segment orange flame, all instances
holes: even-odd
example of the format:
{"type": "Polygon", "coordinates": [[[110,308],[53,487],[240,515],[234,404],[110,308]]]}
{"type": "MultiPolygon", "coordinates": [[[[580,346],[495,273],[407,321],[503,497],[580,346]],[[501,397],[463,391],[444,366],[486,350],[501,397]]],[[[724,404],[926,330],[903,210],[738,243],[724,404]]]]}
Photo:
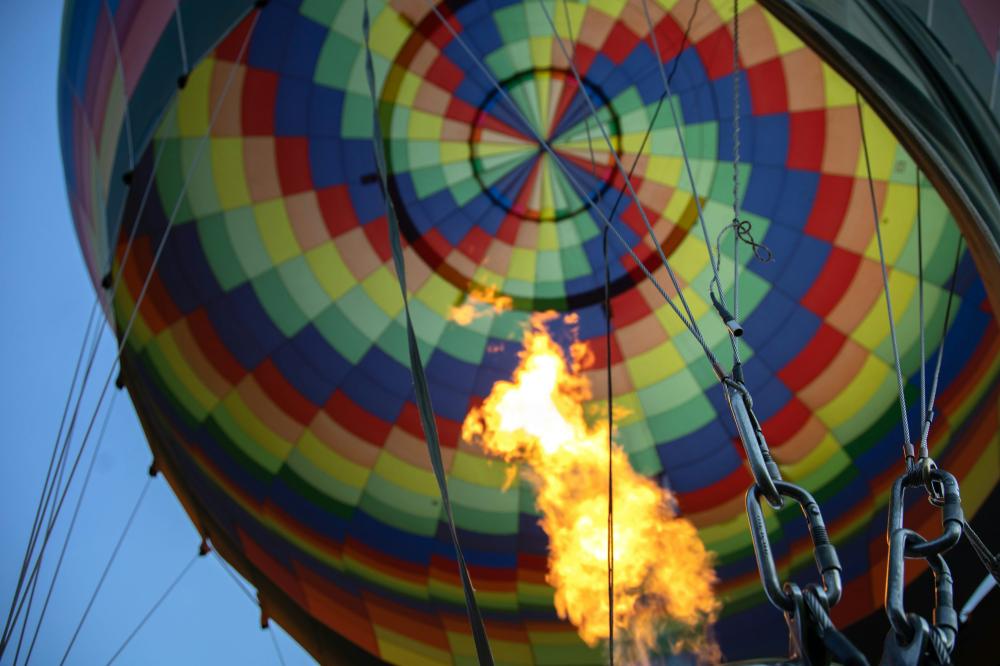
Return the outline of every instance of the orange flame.
{"type": "MultiPolygon", "coordinates": [[[[569,618],[584,641],[591,646],[608,637],[608,432],[606,422],[588,425],[582,404],[591,397],[589,382],[579,371],[589,352],[584,342],[571,347],[572,369],[544,327],[545,317],[536,316],[526,334],[520,362],[511,382],[498,381],[482,405],[469,413],[463,425],[463,438],[512,463],[525,463],[525,478],[535,487],[541,525],[549,538],[548,581],[555,589],[555,604],[560,617],[569,618]]],[[[614,479],[614,618],[616,647],[627,650],[621,656],[630,663],[645,661],[662,636],[668,636],[674,650],[693,650],[705,658],[717,658],[717,650],[705,636],[705,627],[715,619],[719,606],[711,588],[716,579],[708,553],[691,523],[674,515],[669,493],[633,469],[622,447],[614,445],[611,462],[614,479]]]]}
{"type": "Polygon", "coordinates": [[[498,314],[511,309],[512,305],[512,299],[504,295],[497,295],[495,286],[488,286],[482,289],[474,288],[467,294],[464,304],[451,307],[448,318],[462,326],[468,325],[475,320],[492,312],[498,314]]]}

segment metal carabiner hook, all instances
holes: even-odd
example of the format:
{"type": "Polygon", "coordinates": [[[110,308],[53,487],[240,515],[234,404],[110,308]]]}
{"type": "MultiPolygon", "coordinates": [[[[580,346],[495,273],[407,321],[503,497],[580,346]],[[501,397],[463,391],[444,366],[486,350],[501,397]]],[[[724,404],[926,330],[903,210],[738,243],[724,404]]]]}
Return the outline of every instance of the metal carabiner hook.
{"type": "Polygon", "coordinates": [[[781,507],[783,503],[781,495],[775,487],[775,481],[781,479],[780,471],[771,457],[759,424],[753,415],[752,408],[748,403],[748,393],[742,384],[734,380],[723,381],[726,397],[753,475],[755,486],[761,489],[769,504],[776,509],[781,507]]]}
{"type": "Polygon", "coordinates": [[[905,556],[910,558],[925,557],[945,552],[953,547],[961,538],[964,527],[964,513],[962,509],[958,482],[952,474],[938,468],[926,468],[919,466],[912,472],[908,472],[897,478],[892,487],[890,495],[887,540],[891,542],[892,533],[903,528],[904,493],[907,488],[924,486],[929,482],[941,487],[944,500],[942,506],[942,535],[932,540],[919,539],[906,544],[905,556]]]}
{"type": "MultiPolygon", "coordinates": [[[[828,607],[832,607],[839,601],[842,591],[841,574],[842,568],[835,548],[829,538],[818,504],[807,491],[796,485],[782,481],[775,481],[774,485],[780,496],[787,497],[798,503],[807,522],[807,527],[813,542],[815,563],[823,582],[822,594],[828,607]]],[[[794,601],[783,589],[778,576],[760,501],[763,490],[758,486],[753,486],[746,493],[746,507],[758,568],[766,595],[773,605],[786,612],[794,609],[794,601]]]]}
{"type": "MultiPolygon", "coordinates": [[[[930,544],[920,535],[912,530],[901,528],[893,531],[890,537],[886,579],[885,608],[890,623],[897,636],[905,643],[910,644],[918,630],[913,620],[914,616],[906,613],[903,601],[905,578],[905,559],[914,546],[930,544]]],[[[953,580],[948,566],[940,552],[926,556],[926,560],[932,571],[935,583],[934,631],[943,639],[948,650],[953,648],[958,628],[958,616],[954,608],[953,597],[953,580]]]]}

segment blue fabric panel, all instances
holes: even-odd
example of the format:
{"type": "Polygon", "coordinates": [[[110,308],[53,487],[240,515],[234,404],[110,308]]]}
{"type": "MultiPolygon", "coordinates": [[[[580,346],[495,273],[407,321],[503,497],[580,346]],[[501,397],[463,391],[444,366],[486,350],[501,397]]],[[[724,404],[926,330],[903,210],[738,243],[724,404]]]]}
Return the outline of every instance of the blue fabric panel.
{"type": "Polygon", "coordinates": [[[757,134],[755,148],[755,168],[760,165],[770,165],[780,167],[784,167],[787,161],[789,141],[789,121],[787,113],[781,113],[762,116],[754,116],[748,120],[749,130],[757,134]]]}
{"type": "MultiPolygon", "coordinates": [[[[665,443],[657,441],[657,451],[666,469],[668,460],[674,467],[681,468],[702,461],[722,448],[731,448],[731,435],[720,423],[721,418],[712,421],[693,432],[665,443]]],[[[664,413],[658,417],[676,419],[678,415],[671,413],[664,413]]],[[[729,417],[728,410],[722,417],[729,417]]]]}
{"type": "Polygon", "coordinates": [[[309,154],[311,174],[314,188],[318,190],[343,183],[346,179],[339,153],[342,140],[312,135],[309,140],[309,154]]]}
{"type": "Polygon", "coordinates": [[[308,136],[309,126],[310,94],[313,88],[312,83],[306,80],[289,77],[281,77],[278,86],[275,109],[275,136],[308,136]]]}
{"type": "Polygon", "coordinates": [[[780,285],[783,292],[800,301],[813,286],[819,275],[825,266],[832,247],[828,242],[806,235],[802,235],[793,253],[788,257],[788,261],[784,262],[786,267],[774,284],[780,285]]]}
{"type": "Polygon", "coordinates": [[[714,449],[699,460],[686,465],[677,465],[667,456],[661,455],[661,461],[672,488],[681,493],[696,491],[720,481],[731,474],[743,464],[740,456],[731,444],[714,449]]]}
{"type": "Polygon", "coordinates": [[[446,351],[441,349],[436,349],[425,363],[426,373],[429,380],[449,387],[464,393],[471,393],[475,382],[476,366],[467,363],[456,358],[446,351]]]}
{"type": "Polygon", "coordinates": [[[296,13],[282,67],[282,73],[287,76],[301,77],[307,80],[313,79],[320,52],[327,35],[328,29],[308,19],[300,14],[296,13]]]}
{"type": "MultiPolygon", "coordinates": [[[[764,297],[751,314],[742,320],[745,331],[744,340],[752,349],[756,350],[777,338],[782,338],[785,330],[794,311],[798,308],[798,304],[787,296],[779,291],[772,289],[766,293],[764,297]]],[[[779,370],[780,367],[771,366],[771,370],[779,370]]]]}
{"type": "Polygon", "coordinates": [[[281,71],[287,45],[297,18],[297,13],[285,6],[275,4],[261,13],[250,44],[248,48],[248,64],[252,67],[277,72],[281,71]]]}
{"type": "Polygon", "coordinates": [[[785,179],[785,168],[755,164],[751,170],[741,207],[744,211],[768,218],[774,213],[777,203],[776,193],[782,189],[785,179]]]}
{"type": "Polygon", "coordinates": [[[329,394],[338,387],[351,369],[353,365],[336,350],[330,346],[314,326],[310,323],[305,326],[292,338],[291,342],[300,355],[309,361],[310,366],[316,370],[329,388],[329,394]]]}
{"type": "Polygon", "coordinates": [[[360,510],[355,512],[348,528],[349,535],[369,547],[381,552],[390,553],[398,559],[417,564],[429,564],[434,541],[423,536],[416,535],[395,529],[370,516],[365,512],[360,510]]]}
{"type": "Polygon", "coordinates": [[[295,389],[315,405],[320,406],[324,405],[332,394],[336,386],[326,381],[312,365],[309,360],[301,354],[293,343],[289,343],[276,350],[271,359],[282,375],[295,389]]]}
{"type": "Polygon", "coordinates": [[[397,395],[387,390],[378,380],[377,375],[371,374],[363,362],[350,373],[340,387],[343,392],[360,407],[370,414],[390,424],[394,423],[402,410],[405,400],[397,395]]]}
{"type": "Polygon", "coordinates": [[[779,336],[755,350],[770,368],[777,370],[782,368],[797,355],[800,350],[811,340],[821,323],[821,319],[811,312],[802,308],[797,308],[788,319],[779,336]]]}
{"type": "Polygon", "coordinates": [[[309,98],[309,130],[311,145],[317,136],[336,138],[340,131],[341,126],[344,101],[344,96],[343,92],[322,86],[314,86],[309,98]]]}
{"type": "Polygon", "coordinates": [[[807,220],[812,209],[820,177],[818,173],[792,169],[787,169],[785,173],[784,183],[777,206],[773,214],[774,221],[778,224],[786,225],[794,229],[801,229],[803,222],[807,220]]]}

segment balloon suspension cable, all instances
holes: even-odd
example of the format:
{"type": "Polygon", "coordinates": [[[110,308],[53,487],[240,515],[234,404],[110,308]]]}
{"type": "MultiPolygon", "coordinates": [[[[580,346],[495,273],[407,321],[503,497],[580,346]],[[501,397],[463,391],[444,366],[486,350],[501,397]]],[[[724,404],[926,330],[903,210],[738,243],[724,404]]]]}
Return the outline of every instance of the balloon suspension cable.
{"type": "MultiPolygon", "coordinates": [[[[474,64],[494,88],[499,96],[525,125],[528,132],[551,158],[577,194],[612,233],[667,304],[694,337],[703,350],[716,375],[721,379],[726,374],[694,321],[687,319],[642,261],[638,257],[633,249],[603,211],[587,194],[574,175],[566,166],[551,147],[525,118],[524,114],[503,88],[489,69],[442,13],[437,4],[432,0],[425,0],[426,4],[474,64]]],[[[684,304],[684,298],[672,269],[668,263],[665,267],[679,296],[684,304]]]]}
{"type": "Polygon", "coordinates": [[[190,72],[184,27],[182,17],[180,0],[175,0],[175,9],[174,13],[178,34],[178,43],[181,59],[181,73],[178,78],[178,87],[183,88],[186,84],[190,72]]]}
{"type": "MultiPolygon", "coordinates": [[[[610,266],[608,252],[609,226],[604,225],[602,243],[604,266],[604,299],[603,306],[605,317],[606,390],[608,399],[608,555],[609,663],[613,666],[614,662],[614,538],[613,467],[614,397],[613,377],[611,364],[612,352],[611,340],[612,324],[612,310],[610,300],[610,266]]],[[[629,170],[628,177],[632,178],[639,161],[644,152],[666,97],[664,92],[659,98],[638,150],[629,170]]],[[[668,79],[672,80],[676,73],[680,54],[686,46],[694,19],[698,11],[700,0],[696,0],[690,15],[668,79]]],[[[592,170],[596,170],[596,162],[591,141],[589,116],[586,120],[586,126],[592,170]]],[[[608,218],[613,219],[624,197],[625,189],[620,188],[608,218]]],[[[576,46],[568,11],[568,3],[564,1],[563,5],[566,12],[566,19],[573,48],[574,62],[575,58],[576,46]]]]}
{"type": "MultiPolygon", "coordinates": [[[[687,315],[688,328],[693,332],[697,331],[696,338],[703,339],[694,316],[665,254],[661,243],[657,240],[650,221],[631,180],[611,140],[606,128],[600,118],[597,109],[589,95],[585,93],[583,98],[614,161],[616,169],[623,178],[625,187],[635,202],[636,209],[664,266],[687,315]]],[[[570,69],[580,90],[586,91],[581,75],[572,60],[563,40],[560,36],[544,0],[540,0],[539,4],[563,56],[570,61],[570,69]]],[[[540,142],[546,150],[551,151],[551,147],[539,137],[540,142]]],[[[656,48],[657,60],[659,61],[659,52],[656,48]]],[[[659,68],[663,69],[662,61],[659,68]]],[[[655,42],[655,36],[651,34],[655,42]]],[[[601,210],[598,206],[595,210],[601,210]]],[[[707,349],[707,343],[703,346],[707,349]]]]}
{"type": "Polygon", "coordinates": [[[909,430],[903,375],[893,312],[885,254],[880,225],[880,218],[871,167],[869,151],[865,129],[860,92],[856,92],[856,105],[859,122],[867,180],[871,201],[875,231],[879,253],[884,295],[886,300],[887,314],[896,375],[904,443],[904,457],[908,469],[913,466],[914,460],[914,449],[909,430]]]}
{"type": "MultiPolygon", "coordinates": [[[[733,78],[732,91],[733,120],[732,139],[733,143],[732,176],[732,195],[733,217],[731,226],[734,230],[733,239],[733,267],[732,320],[736,327],[727,324],[732,350],[734,367],[741,363],[738,338],[742,336],[743,330],[739,322],[739,252],[740,234],[735,231],[740,225],[740,204],[739,197],[740,181],[739,177],[740,157],[740,74],[739,43],[740,34],[739,25],[739,0],[733,0],[733,78]]],[[[721,251],[716,252],[717,261],[721,261],[721,251]]],[[[717,281],[717,286],[721,297],[721,285],[717,281]]],[[[718,280],[718,272],[716,272],[716,280],[718,280]]]]}
{"type": "Polygon", "coordinates": [[[400,226],[390,193],[376,88],[373,56],[370,39],[371,29],[368,1],[363,2],[362,28],[365,50],[365,70],[372,111],[372,146],[376,169],[383,195],[386,214],[389,221],[390,246],[405,317],[410,372],[422,427],[425,436],[428,453],[440,494],[443,510],[449,530],[462,585],[467,615],[480,666],[491,666],[494,662],[490,644],[476,598],[475,591],[463,554],[455,524],[433,406],[410,311],[400,226]]]}
{"type": "Polygon", "coordinates": [[[280,665],[282,666],[286,666],[286,662],[277,640],[273,626],[268,626],[267,633],[269,634],[271,642],[273,646],[280,665]]]}
{"type": "MultiPolygon", "coordinates": [[[[145,297],[150,287],[154,273],[165,248],[169,235],[206,147],[208,138],[220,114],[224,102],[233,83],[238,68],[233,67],[224,84],[219,100],[213,109],[205,132],[196,148],[176,200],[140,291],[134,299],[133,309],[126,325],[120,335],[116,351],[116,359],[121,357],[145,297]]],[[[117,369],[113,364],[106,377],[71,467],[66,482],[52,511],[48,528],[45,533],[34,567],[33,576],[37,575],[55,525],[95,426],[99,413],[117,369]]],[[[6,648],[24,600],[23,595],[19,601],[16,596],[11,605],[20,607],[9,617],[0,648],[0,655],[6,648]]],[[[257,10],[236,59],[237,63],[241,60],[256,27],[260,14],[257,10]]],[[[91,364],[96,353],[96,342],[92,352],[91,364]]],[[[71,433],[67,432],[67,443],[71,433]]],[[[88,379],[85,373],[84,382],[88,379]]],[[[75,422],[75,415],[71,425],[75,422]]]]}
{"type": "MultiPolygon", "coordinates": [[[[25,663],[29,663],[41,629],[43,625],[45,616],[60,573],[62,564],[86,494],[98,456],[102,447],[118,393],[114,393],[111,399],[83,480],[57,561],[49,583],[47,592],[29,646],[25,663]]],[[[24,626],[27,626],[30,615],[30,602],[26,612],[24,626]]],[[[13,663],[17,664],[17,655],[20,651],[20,639],[13,663]]]]}
{"type": "MultiPolygon", "coordinates": [[[[607,365],[606,380],[608,419],[608,468],[607,491],[608,495],[607,522],[607,590],[608,612],[608,644],[609,666],[614,666],[615,654],[614,639],[614,555],[613,448],[614,444],[613,431],[613,385],[611,367],[611,320],[610,297],[610,268],[608,252],[608,227],[604,226],[602,236],[602,247],[604,266],[604,290],[605,338],[607,365]]],[[[571,67],[575,67],[577,47],[567,0],[563,0],[562,5],[572,50],[569,62],[571,67]]],[[[584,119],[592,178],[597,179],[597,167],[589,116],[584,119]]],[[[602,193],[599,189],[596,194],[597,206],[601,205],[602,193]]]]}
{"type": "MultiPolygon", "coordinates": [[[[920,369],[921,432],[926,430],[925,426],[928,422],[928,408],[926,388],[926,344],[925,321],[924,270],[921,193],[920,172],[919,167],[916,171],[916,202],[918,285],[920,369]]],[[[919,453],[919,459],[928,458],[926,442],[921,433],[919,453]]]]}
{"type": "Polygon", "coordinates": [[[929,457],[928,448],[929,431],[935,417],[934,408],[941,370],[946,338],[950,325],[952,306],[955,294],[956,281],[963,247],[962,237],[960,235],[957,241],[943,323],[931,385],[924,421],[922,427],[920,449],[922,457],[929,457]]]}
{"type": "MultiPolygon", "coordinates": [[[[568,51],[543,0],[538,2],[551,29],[556,42],[565,58],[570,61],[570,69],[580,90],[584,91],[583,98],[588,107],[590,114],[594,119],[607,148],[614,161],[617,172],[623,177],[625,187],[635,203],[636,209],[657,252],[663,264],[669,272],[673,283],[690,322],[696,327],[695,318],[669,266],[669,262],[661,244],[657,239],[648,215],[628,174],[611,140],[607,130],[590,95],[586,93],[586,89],[579,71],[571,59],[568,51]]],[[[661,69],[663,62],[659,62],[661,69]]]]}
{"type": "Polygon", "coordinates": [[[133,639],[145,625],[153,615],[169,596],[191,569],[197,560],[202,556],[201,553],[196,552],[156,601],[126,638],[107,662],[107,666],[110,666],[121,654],[133,639]]]}
{"type": "MultiPolygon", "coordinates": [[[[103,394],[95,408],[75,461],[64,486],[63,479],[73,436],[105,328],[97,323],[97,315],[102,298],[96,295],[90,316],[55,440],[49,468],[43,486],[15,592],[0,641],[0,656],[4,653],[26,602],[29,610],[32,604],[37,577],[54,527],[78,464],[103,401],[103,394]],[[80,366],[89,339],[90,345],[82,379],[77,387],[80,366]],[[39,538],[43,540],[35,553],[39,538]],[[26,578],[28,585],[21,590],[26,578]],[[70,415],[69,408],[72,403],[73,407],[70,415]],[[44,537],[42,531],[43,523],[45,527],[44,537]],[[96,337],[90,340],[92,332],[96,337]]],[[[153,167],[119,264],[125,266],[134,245],[138,224],[147,202],[163,150],[157,149],[153,167]]],[[[122,275],[108,272],[100,285],[108,292],[103,298],[105,303],[111,304],[121,283],[122,275]]],[[[119,220],[124,212],[124,200],[118,216],[119,220]]]]}
{"type": "Polygon", "coordinates": [[[65,663],[76,641],[113,565],[141,507],[151,485],[153,477],[147,476],[143,486],[125,523],[89,599],[60,660],[60,666],[65,663]]]}
{"type": "MultiPolygon", "coordinates": [[[[16,618],[20,615],[19,602],[22,598],[22,588],[27,580],[30,588],[29,569],[34,558],[35,545],[41,532],[50,503],[55,491],[57,471],[66,456],[65,445],[61,445],[67,417],[73,401],[73,396],[77,391],[77,383],[91,334],[98,317],[98,300],[95,296],[75,366],[49,463],[37,506],[10,608],[4,626],[0,648],[0,655],[3,654],[12,625],[16,623],[16,618]]],[[[92,357],[88,364],[88,369],[92,364],[92,357]]],[[[98,326],[98,336],[102,329],[98,326]]],[[[80,392],[85,388],[81,385],[80,392]]],[[[79,409],[79,399],[76,408],[79,409]]]]}
{"type": "Polygon", "coordinates": [[[114,50],[116,65],[116,73],[120,81],[123,110],[123,122],[126,134],[126,141],[129,168],[131,172],[135,167],[135,154],[132,125],[130,115],[128,89],[122,60],[120,43],[115,19],[108,0],[104,0],[103,5],[114,50]]]}

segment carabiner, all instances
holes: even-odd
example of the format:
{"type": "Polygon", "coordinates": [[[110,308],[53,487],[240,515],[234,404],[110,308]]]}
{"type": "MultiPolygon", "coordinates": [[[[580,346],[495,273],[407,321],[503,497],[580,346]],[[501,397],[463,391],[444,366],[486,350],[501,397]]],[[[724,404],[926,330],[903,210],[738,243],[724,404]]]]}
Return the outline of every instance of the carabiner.
{"type": "MultiPolygon", "coordinates": [[[[782,481],[774,481],[775,488],[780,496],[792,499],[799,505],[806,520],[808,529],[814,545],[814,558],[823,583],[822,595],[828,607],[834,606],[839,600],[842,592],[841,577],[842,568],[835,548],[829,539],[819,506],[811,495],[801,487],[782,481]]],[[[766,595],[773,605],[784,611],[794,611],[795,601],[784,591],[778,577],[760,501],[763,490],[755,485],[748,490],[746,496],[746,507],[758,568],[766,595]]]]}
{"type": "Polygon", "coordinates": [[[941,485],[944,500],[942,507],[942,534],[936,539],[907,542],[905,556],[912,558],[926,557],[945,552],[953,547],[961,538],[964,525],[964,517],[958,483],[954,476],[940,468],[929,469],[918,465],[913,472],[908,472],[897,478],[892,487],[889,505],[889,519],[887,533],[887,541],[891,541],[892,533],[903,528],[903,513],[904,495],[907,488],[924,486],[926,477],[927,482],[941,485]]]}
{"type": "MultiPolygon", "coordinates": [[[[907,614],[904,607],[903,598],[905,578],[905,561],[912,544],[919,545],[930,543],[917,533],[912,530],[901,528],[893,531],[890,537],[886,579],[885,608],[890,623],[895,633],[907,644],[911,643],[918,628],[914,624],[912,614],[907,614]]],[[[933,630],[939,632],[949,650],[953,647],[958,628],[958,618],[953,601],[953,580],[948,566],[940,552],[926,556],[926,560],[932,571],[935,582],[935,596],[934,625],[933,630]]]]}
{"type": "Polygon", "coordinates": [[[727,400],[750,466],[756,488],[760,488],[770,505],[777,510],[783,503],[781,495],[775,487],[775,481],[781,479],[780,472],[770,455],[768,448],[759,424],[753,414],[752,409],[747,403],[746,388],[734,380],[723,382],[727,400]]]}

